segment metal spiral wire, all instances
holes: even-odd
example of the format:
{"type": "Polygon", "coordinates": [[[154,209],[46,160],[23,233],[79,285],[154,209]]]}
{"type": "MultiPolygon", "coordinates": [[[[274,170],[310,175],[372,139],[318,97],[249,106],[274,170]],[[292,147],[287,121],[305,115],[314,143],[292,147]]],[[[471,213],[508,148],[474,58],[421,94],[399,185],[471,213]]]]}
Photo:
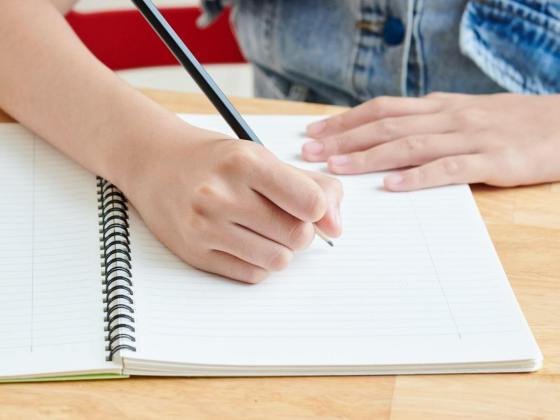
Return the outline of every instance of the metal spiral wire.
{"type": "Polygon", "coordinates": [[[122,350],[136,351],[134,307],[132,273],[132,260],[129,235],[128,210],[126,197],[115,186],[102,178],[98,178],[97,185],[98,200],[101,261],[103,281],[103,301],[104,305],[107,360],[112,360],[115,354],[122,350]]]}

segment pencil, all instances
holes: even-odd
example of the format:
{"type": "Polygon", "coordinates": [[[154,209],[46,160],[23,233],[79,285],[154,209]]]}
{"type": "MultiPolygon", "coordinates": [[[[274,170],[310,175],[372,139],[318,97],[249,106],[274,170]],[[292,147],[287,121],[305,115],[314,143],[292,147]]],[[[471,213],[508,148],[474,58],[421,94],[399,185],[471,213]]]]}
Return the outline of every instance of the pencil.
{"type": "Polygon", "coordinates": [[[198,61],[194,55],[184,43],[151,0],[132,0],[141,13],[180,63],[186,70],[235,133],[240,139],[249,140],[259,144],[263,144],[219,87],[205,69],[198,61]]]}
{"type": "MultiPolygon", "coordinates": [[[[131,0],[150,25],[203,92],[208,98],[236,135],[241,139],[251,141],[263,145],[262,141],[260,140],[227,97],[185,44],[153,3],[151,0],[131,0]]],[[[328,239],[316,226],[316,234],[331,246],[333,246],[332,240],[328,239]]]]}

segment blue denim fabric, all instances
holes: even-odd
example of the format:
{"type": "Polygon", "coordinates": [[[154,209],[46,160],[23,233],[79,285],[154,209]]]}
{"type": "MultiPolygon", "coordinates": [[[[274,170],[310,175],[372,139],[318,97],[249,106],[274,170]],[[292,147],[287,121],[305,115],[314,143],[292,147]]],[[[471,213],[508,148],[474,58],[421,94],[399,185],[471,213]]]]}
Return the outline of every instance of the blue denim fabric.
{"type": "Polygon", "coordinates": [[[514,92],[538,94],[547,94],[560,92],[560,1],[532,0],[473,0],[468,4],[462,21],[460,43],[462,51],[468,56],[490,77],[506,89],[514,92]]]}
{"type": "MultiPolygon", "coordinates": [[[[560,65],[560,2],[542,0],[322,0],[228,0],[234,7],[233,21],[243,52],[256,68],[255,88],[258,96],[349,105],[353,105],[379,95],[418,96],[434,91],[477,93],[491,93],[506,90],[530,93],[550,93],[560,91],[560,79],[557,75],[560,65]]],[[[208,18],[217,11],[218,0],[205,0],[208,18]]]]}

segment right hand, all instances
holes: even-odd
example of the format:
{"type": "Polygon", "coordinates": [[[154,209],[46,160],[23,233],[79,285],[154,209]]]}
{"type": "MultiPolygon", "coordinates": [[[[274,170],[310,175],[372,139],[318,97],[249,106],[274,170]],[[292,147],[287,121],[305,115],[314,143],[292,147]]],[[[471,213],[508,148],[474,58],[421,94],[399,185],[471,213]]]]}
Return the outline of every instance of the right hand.
{"type": "Polygon", "coordinates": [[[146,150],[134,176],[129,176],[131,183],[123,183],[123,189],[150,229],[171,251],[190,264],[200,269],[244,282],[255,283],[264,279],[269,273],[283,269],[288,265],[295,251],[303,249],[309,245],[315,236],[313,222],[328,236],[337,237],[341,232],[339,207],[343,191],[338,180],[321,174],[305,172],[285,164],[260,145],[246,141],[232,140],[221,134],[195,128],[196,141],[188,141],[183,138],[159,144],[157,149],[146,150]]]}

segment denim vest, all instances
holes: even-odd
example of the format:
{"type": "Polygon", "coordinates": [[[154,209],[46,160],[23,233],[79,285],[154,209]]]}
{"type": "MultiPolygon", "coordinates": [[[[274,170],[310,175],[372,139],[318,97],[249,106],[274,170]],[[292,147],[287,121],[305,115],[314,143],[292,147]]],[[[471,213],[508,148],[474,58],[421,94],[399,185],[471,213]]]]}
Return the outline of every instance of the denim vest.
{"type": "MultiPolygon", "coordinates": [[[[491,93],[503,91],[538,94],[560,92],[560,0],[271,0],[225,0],[234,6],[232,18],[244,56],[255,65],[255,88],[258,96],[346,105],[354,105],[379,95],[418,96],[434,91],[477,93],[491,93]]],[[[222,0],[204,0],[205,13],[202,24],[208,24],[221,10],[222,0]]]]}

